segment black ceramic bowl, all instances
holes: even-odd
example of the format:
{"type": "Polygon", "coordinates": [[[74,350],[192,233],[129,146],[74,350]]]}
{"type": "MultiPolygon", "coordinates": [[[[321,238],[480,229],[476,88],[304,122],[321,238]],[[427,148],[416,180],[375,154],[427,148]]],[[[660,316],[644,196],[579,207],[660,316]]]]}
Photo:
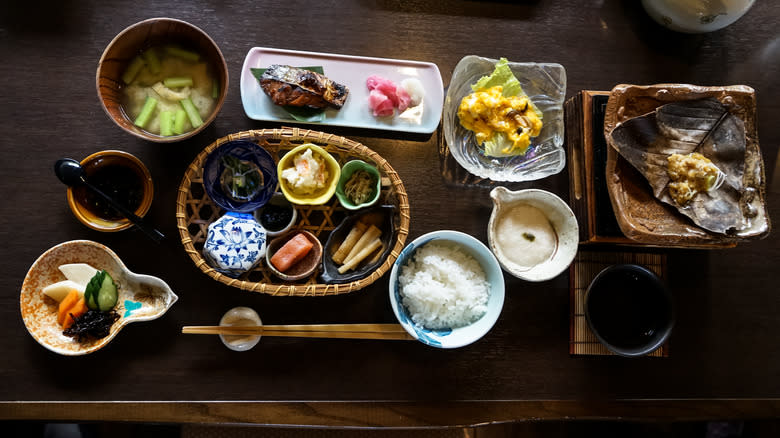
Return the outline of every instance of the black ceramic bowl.
{"type": "Polygon", "coordinates": [[[341,284],[359,280],[371,274],[376,268],[382,264],[389,254],[396,236],[395,224],[395,213],[396,207],[392,205],[379,205],[360,211],[345,218],[329,235],[323,250],[321,280],[329,284],[341,284]],[[381,230],[382,248],[378,254],[370,257],[359,264],[355,269],[342,274],[338,272],[339,266],[332,259],[333,255],[349,233],[352,228],[359,220],[367,224],[372,224],[381,230]]]}
{"type": "Polygon", "coordinates": [[[655,350],[663,344],[669,336],[675,323],[675,313],[673,300],[670,292],[661,280],[651,271],[639,265],[622,264],[611,266],[601,271],[590,284],[586,292],[584,306],[586,320],[596,337],[611,351],[622,356],[633,357],[645,355],[655,350]]]}

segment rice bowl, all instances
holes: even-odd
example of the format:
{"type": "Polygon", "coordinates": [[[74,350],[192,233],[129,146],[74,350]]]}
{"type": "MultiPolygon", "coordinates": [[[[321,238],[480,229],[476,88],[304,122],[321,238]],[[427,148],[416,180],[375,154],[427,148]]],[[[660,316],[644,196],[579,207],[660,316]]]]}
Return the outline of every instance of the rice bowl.
{"type": "Polygon", "coordinates": [[[431,329],[441,329],[462,327],[476,321],[486,313],[490,286],[485,277],[484,271],[477,261],[455,244],[448,242],[437,242],[433,241],[419,248],[402,267],[399,279],[402,302],[415,324],[431,329]]]}
{"type": "Polygon", "coordinates": [[[439,348],[458,348],[475,342],[487,333],[497,320],[502,308],[505,294],[503,273],[495,257],[483,243],[472,236],[457,231],[443,230],[429,233],[419,237],[404,248],[393,266],[390,277],[389,292],[391,305],[398,320],[405,330],[422,343],[439,348]],[[483,285],[487,291],[472,293],[465,289],[483,285]],[[461,266],[457,274],[453,274],[453,268],[457,265],[461,266]],[[453,287],[461,282],[467,283],[453,287]]]}

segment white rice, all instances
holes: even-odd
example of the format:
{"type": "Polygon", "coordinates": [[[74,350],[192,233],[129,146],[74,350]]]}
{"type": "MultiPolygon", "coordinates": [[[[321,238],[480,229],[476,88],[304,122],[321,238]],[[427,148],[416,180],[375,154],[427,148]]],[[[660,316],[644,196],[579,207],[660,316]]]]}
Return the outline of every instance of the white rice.
{"type": "Polygon", "coordinates": [[[401,300],[415,324],[431,329],[456,328],[464,326],[476,321],[486,313],[489,294],[489,283],[481,266],[476,260],[453,243],[431,242],[417,249],[401,268],[399,279],[401,300]]]}

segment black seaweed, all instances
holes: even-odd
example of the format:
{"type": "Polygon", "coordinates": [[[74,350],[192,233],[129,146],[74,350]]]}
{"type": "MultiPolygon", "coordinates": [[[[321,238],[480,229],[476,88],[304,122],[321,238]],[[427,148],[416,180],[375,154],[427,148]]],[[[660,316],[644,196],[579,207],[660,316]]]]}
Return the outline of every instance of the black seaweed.
{"type": "Polygon", "coordinates": [[[271,231],[279,231],[286,227],[291,220],[293,215],[292,207],[269,204],[262,211],[260,220],[262,225],[267,229],[271,231]]]}
{"type": "Polygon", "coordinates": [[[103,312],[94,310],[90,310],[81,316],[75,319],[74,323],[67,329],[63,333],[64,335],[75,338],[80,342],[91,340],[104,338],[110,333],[110,329],[114,323],[119,319],[119,315],[115,311],[103,312]]]}

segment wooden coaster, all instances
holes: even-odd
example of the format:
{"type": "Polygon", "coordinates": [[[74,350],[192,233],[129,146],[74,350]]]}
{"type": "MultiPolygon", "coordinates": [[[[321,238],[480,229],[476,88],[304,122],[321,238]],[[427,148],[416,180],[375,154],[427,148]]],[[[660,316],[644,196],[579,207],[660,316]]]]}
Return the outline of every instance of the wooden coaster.
{"type": "MultiPolygon", "coordinates": [[[[598,340],[588,326],[584,313],[584,296],[589,284],[597,274],[610,265],[627,263],[641,265],[656,273],[665,282],[667,273],[666,254],[659,253],[579,251],[570,268],[570,339],[569,354],[574,355],[615,355],[602,344],[598,340]]],[[[656,357],[669,357],[669,345],[668,341],[647,356],[656,357]]]]}

